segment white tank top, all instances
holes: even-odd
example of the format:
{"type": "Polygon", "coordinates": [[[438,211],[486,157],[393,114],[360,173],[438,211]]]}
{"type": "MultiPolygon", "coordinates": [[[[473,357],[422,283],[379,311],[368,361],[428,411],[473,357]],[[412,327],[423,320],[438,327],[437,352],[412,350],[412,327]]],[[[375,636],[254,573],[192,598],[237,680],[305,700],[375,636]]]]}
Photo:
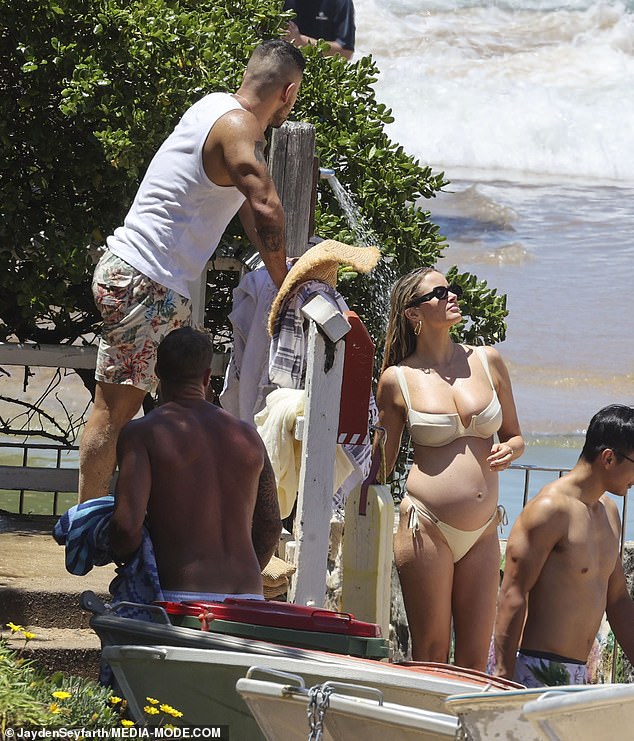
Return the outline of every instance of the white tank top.
{"type": "Polygon", "coordinates": [[[242,109],[236,99],[228,93],[214,93],[206,96],[189,108],[152,159],[124,222],[107,240],[107,246],[116,255],[153,280],[188,298],[190,294],[187,282],[199,278],[205,265],[215,250],[228,224],[246,199],[235,186],[225,187],[216,185],[207,176],[203,168],[202,151],[208,133],[219,118],[232,109],[242,109]]]}

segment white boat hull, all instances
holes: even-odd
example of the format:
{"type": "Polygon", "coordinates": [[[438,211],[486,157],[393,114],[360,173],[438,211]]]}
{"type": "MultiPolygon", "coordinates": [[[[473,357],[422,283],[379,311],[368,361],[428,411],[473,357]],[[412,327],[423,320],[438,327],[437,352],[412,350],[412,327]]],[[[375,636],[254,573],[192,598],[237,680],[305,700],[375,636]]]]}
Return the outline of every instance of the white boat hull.
{"type": "MultiPolygon", "coordinates": [[[[378,691],[375,697],[360,696],[359,693],[373,695],[354,685],[341,684],[334,688],[335,693],[328,696],[328,705],[320,719],[323,729],[323,741],[345,741],[358,738],[368,741],[448,741],[455,738],[457,727],[457,719],[449,715],[383,701],[382,693],[378,691]]],[[[267,741],[305,741],[309,730],[308,719],[311,707],[311,694],[305,689],[282,684],[283,678],[274,682],[245,678],[238,681],[236,688],[249,707],[267,741]]],[[[322,692],[330,683],[321,686],[322,692]]]]}
{"type": "Polygon", "coordinates": [[[233,738],[243,741],[263,738],[245,703],[235,690],[236,683],[253,666],[288,672],[301,676],[308,687],[330,680],[356,683],[381,689],[386,701],[443,713],[445,698],[453,693],[482,691],[488,686],[486,677],[460,677],[458,668],[454,679],[449,666],[446,671],[418,668],[405,668],[386,663],[306,650],[302,659],[240,652],[162,646],[108,646],[103,649],[103,657],[111,666],[122,693],[128,701],[132,716],[138,722],[162,722],[160,717],[146,715],[143,711],[148,696],[170,705],[183,713],[183,717],[175,722],[184,725],[202,725],[229,724],[233,738]]]}
{"type": "MultiPolygon", "coordinates": [[[[568,694],[588,691],[586,686],[575,685],[552,688],[547,687],[475,694],[471,693],[448,697],[445,702],[446,711],[455,714],[460,719],[460,723],[469,741],[490,741],[496,739],[504,739],[504,741],[536,741],[536,733],[534,728],[525,716],[523,710],[526,704],[539,698],[550,690],[568,694]]],[[[596,737],[593,741],[599,741],[596,737]]]]}
{"type": "Polygon", "coordinates": [[[596,741],[634,738],[634,684],[612,684],[600,686],[591,686],[583,693],[571,695],[551,693],[527,704],[524,708],[524,714],[541,738],[551,741],[596,741]]]}

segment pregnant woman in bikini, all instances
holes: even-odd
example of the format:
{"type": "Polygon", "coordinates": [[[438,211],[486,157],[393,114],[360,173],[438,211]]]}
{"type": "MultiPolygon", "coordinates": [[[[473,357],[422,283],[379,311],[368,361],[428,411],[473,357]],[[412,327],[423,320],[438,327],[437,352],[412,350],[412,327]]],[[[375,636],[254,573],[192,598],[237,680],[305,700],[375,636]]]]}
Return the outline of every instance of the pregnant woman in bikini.
{"type": "Polygon", "coordinates": [[[431,268],[420,268],[401,278],[393,287],[382,372],[377,395],[381,425],[386,431],[386,455],[388,470],[394,469],[405,425],[413,442],[413,462],[407,478],[407,492],[400,506],[400,521],[393,545],[412,641],[412,658],[419,661],[448,662],[452,622],[455,640],[454,661],[459,666],[485,670],[495,614],[500,558],[497,528],[503,511],[498,506],[498,473],[521,455],[524,449],[508,372],[500,354],[492,347],[472,347],[454,342],[449,331],[462,317],[458,302],[462,292],[459,286],[449,286],[443,274],[431,268]]]}

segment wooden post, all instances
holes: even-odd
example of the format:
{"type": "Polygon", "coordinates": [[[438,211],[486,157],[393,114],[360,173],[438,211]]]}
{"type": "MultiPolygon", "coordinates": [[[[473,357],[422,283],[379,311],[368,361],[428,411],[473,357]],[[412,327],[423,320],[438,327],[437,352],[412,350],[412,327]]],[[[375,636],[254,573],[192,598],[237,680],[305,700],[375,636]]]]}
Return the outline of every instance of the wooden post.
{"type": "Polygon", "coordinates": [[[298,257],[307,250],[310,226],[312,219],[314,180],[314,162],[315,128],[310,124],[295,122],[286,122],[283,126],[273,131],[269,161],[269,169],[286,214],[286,249],[288,257],[298,257]]]}
{"type": "Polygon", "coordinates": [[[342,553],[342,590],[341,611],[352,613],[359,619],[379,624],[384,638],[389,637],[391,597],[392,548],[394,521],[394,502],[388,485],[370,485],[367,494],[365,514],[359,514],[361,487],[357,486],[349,495],[346,503],[342,553]]]}
{"type": "Polygon", "coordinates": [[[308,343],[305,410],[295,533],[295,562],[296,570],[288,596],[290,602],[307,605],[324,606],[328,549],[333,502],[334,470],[344,352],[343,336],[351,329],[345,317],[322,296],[316,296],[301,310],[310,321],[308,343]],[[326,339],[322,334],[335,343],[333,364],[326,365],[326,339]]]}

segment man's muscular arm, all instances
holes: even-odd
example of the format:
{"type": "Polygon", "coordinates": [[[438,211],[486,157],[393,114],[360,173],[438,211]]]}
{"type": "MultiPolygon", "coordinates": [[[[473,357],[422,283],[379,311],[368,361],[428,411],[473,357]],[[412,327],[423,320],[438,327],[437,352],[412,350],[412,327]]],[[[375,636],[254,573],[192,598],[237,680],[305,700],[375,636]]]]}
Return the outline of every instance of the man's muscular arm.
{"type": "Polygon", "coordinates": [[[505,558],[504,577],[499,591],[494,632],[494,643],[496,659],[496,675],[512,679],[518,650],[527,613],[529,593],[538,581],[546,561],[565,529],[565,516],[550,496],[538,497],[528,503],[514,524],[508,539],[505,558]]]}
{"type": "MultiPolygon", "coordinates": [[[[606,601],[606,615],[617,641],[622,648],[630,662],[634,662],[634,603],[628,590],[622,562],[619,555],[609,580],[606,601]]],[[[612,521],[615,532],[615,537],[619,538],[621,531],[621,520],[616,505],[606,496],[605,506],[609,516],[612,521]]]]}
{"type": "Polygon", "coordinates": [[[110,539],[113,553],[117,562],[125,562],[136,552],[142,541],[142,533],[151,487],[151,469],[147,449],[143,441],[141,421],[136,420],[127,424],[120,433],[117,443],[117,458],[119,470],[115,493],[115,508],[110,523],[110,539]]]}
{"type": "Polygon", "coordinates": [[[276,549],[282,529],[275,477],[271,464],[266,451],[264,451],[264,465],[259,481],[257,498],[252,523],[252,541],[261,569],[265,569],[276,549]]]}
{"type": "Polygon", "coordinates": [[[273,281],[279,288],[287,272],[285,242],[285,217],[282,205],[269,172],[264,154],[264,142],[263,135],[256,118],[251,114],[242,111],[226,114],[214,128],[220,125],[218,133],[222,147],[225,166],[230,180],[246,197],[245,203],[240,210],[240,217],[248,236],[257,248],[273,281]]]}

